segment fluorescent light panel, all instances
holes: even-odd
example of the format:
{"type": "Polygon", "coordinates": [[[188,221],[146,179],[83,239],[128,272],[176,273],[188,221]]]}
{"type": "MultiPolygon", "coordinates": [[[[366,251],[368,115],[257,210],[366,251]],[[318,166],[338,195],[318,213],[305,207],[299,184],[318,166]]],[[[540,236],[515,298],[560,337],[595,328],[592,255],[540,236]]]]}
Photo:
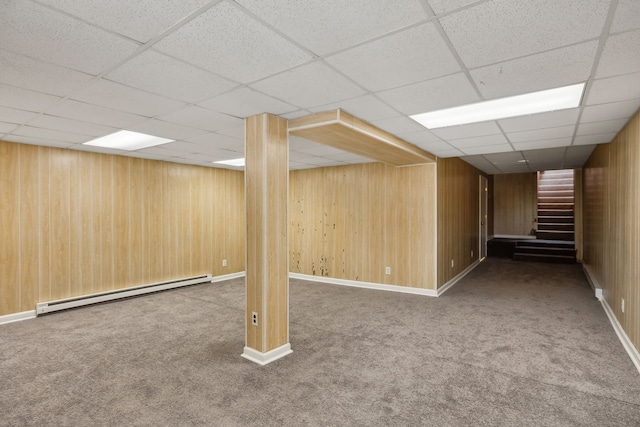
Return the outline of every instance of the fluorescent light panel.
{"type": "Polygon", "coordinates": [[[86,142],[82,145],[87,145],[118,149],[131,151],[159,145],[175,141],[175,140],[163,138],[146,134],[123,130],[86,142]]]}
{"type": "Polygon", "coordinates": [[[244,167],[245,165],[245,158],[238,158],[236,159],[217,161],[216,161],[212,163],[218,164],[222,164],[230,166],[240,167],[244,167]]]}
{"type": "Polygon", "coordinates": [[[578,107],[582,98],[585,83],[574,85],[482,102],[425,113],[417,114],[410,117],[425,127],[430,129],[495,120],[578,107]]]}

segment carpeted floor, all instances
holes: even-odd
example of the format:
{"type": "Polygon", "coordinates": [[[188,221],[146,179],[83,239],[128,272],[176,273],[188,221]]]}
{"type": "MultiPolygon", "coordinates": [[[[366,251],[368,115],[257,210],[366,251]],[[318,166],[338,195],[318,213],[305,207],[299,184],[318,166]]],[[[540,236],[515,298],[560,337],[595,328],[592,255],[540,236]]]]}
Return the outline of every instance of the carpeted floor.
{"type": "Polygon", "coordinates": [[[579,266],[522,263],[490,258],[440,298],[433,298],[291,280],[290,292],[290,339],[294,353],[263,368],[240,357],[244,343],[244,279],[202,285],[49,315],[37,319],[0,326],[0,426],[419,426],[640,426],[640,376],[616,336],[599,303],[593,296],[579,266]]]}

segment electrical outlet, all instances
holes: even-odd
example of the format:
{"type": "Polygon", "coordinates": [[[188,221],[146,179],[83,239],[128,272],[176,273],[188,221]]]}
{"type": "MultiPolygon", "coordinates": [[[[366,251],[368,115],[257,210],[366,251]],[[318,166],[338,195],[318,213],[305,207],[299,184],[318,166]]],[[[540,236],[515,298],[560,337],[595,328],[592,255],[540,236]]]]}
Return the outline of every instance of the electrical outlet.
{"type": "Polygon", "coordinates": [[[258,326],[258,313],[256,312],[252,312],[252,325],[257,326],[258,326]]]}
{"type": "Polygon", "coordinates": [[[451,268],[455,267],[454,266],[454,259],[451,259],[451,268]]]}
{"type": "Polygon", "coordinates": [[[471,257],[472,259],[474,255],[474,251],[472,250],[471,250],[471,257]]]}
{"type": "Polygon", "coordinates": [[[385,267],[385,273],[386,275],[390,275],[391,273],[391,267],[385,267]]]}
{"type": "Polygon", "coordinates": [[[623,297],[621,300],[621,310],[623,314],[625,311],[625,301],[623,297]]]}
{"type": "Polygon", "coordinates": [[[227,266],[227,261],[228,260],[224,259],[222,261],[222,266],[225,267],[227,266]]]}

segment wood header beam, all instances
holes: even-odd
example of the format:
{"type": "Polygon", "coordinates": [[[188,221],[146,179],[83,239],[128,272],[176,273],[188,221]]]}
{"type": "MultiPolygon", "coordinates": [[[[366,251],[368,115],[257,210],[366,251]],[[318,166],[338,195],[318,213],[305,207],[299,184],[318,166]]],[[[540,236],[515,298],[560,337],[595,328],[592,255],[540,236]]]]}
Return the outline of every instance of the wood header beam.
{"type": "Polygon", "coordinates": [[[396,166],[404,166],[436,162],[436,156],[413,145],[390,133],[376,127],[340,109],[319,113],[297,119],[289,120],[289,133],[294,135],[379,161],[396,166]]]}

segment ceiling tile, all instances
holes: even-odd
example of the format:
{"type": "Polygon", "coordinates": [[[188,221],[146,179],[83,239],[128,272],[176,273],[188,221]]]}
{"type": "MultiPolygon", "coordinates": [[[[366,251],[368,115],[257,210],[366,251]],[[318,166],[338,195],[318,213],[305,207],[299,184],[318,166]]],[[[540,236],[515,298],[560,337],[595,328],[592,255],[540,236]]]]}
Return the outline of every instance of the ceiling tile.
{"type": "Polygon", "coordinates": [[[321,62],[314,62],[269,78],[252,85],[255,89],[294,105],[304,108],[313,107],[337,102],[341,100],[353,98],[365,94],[363,90],[321,62]]]}
{"type": "Polygon", "coordinates": [[[505,132],[519,132],[523,131],[548,128],[572,125],[577,123],[579,112],[579,107],[571,109],[556,111],[500,120],[498,122],[505,132]]]}
{"type": "Polygon", "coordinates": [[[156,95],[106,80],[101,79],[82,91],[74,95],[72,99],[84,102],[144,116],[151,117],[177,109],[185,105],[183,102],[178,101],[156,95]]]}
{"type": "Polygon", "coordinates": [[[207,147],[213,147],[220,149],[240,151],[244,150],[244,139],[237,138],[213,132],[210,133],[191,138],[184,138],[189,142],[190,142],[207,147]]]}
{"type": "Polygon", "coordinates": [[[596,73],[597,78],[626,74],[640,71],[640,30],[621,34],[608,36],[596,73]]]}
{"type": "Polygon", "coordinates": [[[81,143],[92,139],[92,137],[78,134],[58,131],[29,126],[22,126],[14,132],[14,134],[20,136],[40,138],[55,141],[73,143],[81,143]]]}
{"type": "Polygon", "coordinates": [[[119,67],[105,77],[111,80],[174,99],[194,103],[219,94],[232,88],[237,84],[198,68],[162,54],[153,50],[147,50],[119,67]]]}
{"type": "Polygon", "coordinates": [[[521,152],[517,151],[510,152],[498,153],[494,153],[483,155],[487,160],[498,167],[504,164],[515,164],[519,160],[523,159],[521,152]]]}
{"type": "Polygon", "coordinates": [[[123,129],[133,124],[147,119],[146,117],[125,112],[72,100],[66,99],[47,111],[49,114],[61,117],[110,126],[123,129]]]}
{"type": "Polygon", "coordinates": [[[5,137],[3,139],[8,142],[13,142],[34,145],[50,147],[63,148],[70,148],[76,146],[72,143],[68,142],[63,142],[56,140],[52,140],[41,138],[26,136],[22,136],[13,134],[5,137]]]}
{"type": "Polygon", "coordinates": [[[481,154],[494,153],[507,152],[514,151],[510,144],[501,144],[497,145],[485,146],[475,147],[471,147],[459,148],[464,154],[469,155],[481,154]]]}
{"type": "Polygon", "coordinates": [[[41,111],[49,107],[62,98],[58,97],[3,84],[0,84],[0,106],[4,106],[12,108],[37,112],[41,111]]]}
{"type": "Polygon", "coordinates": [[[357,81],[369,90],[378,91],[406,85],[454,73],[460,71],[460,67],[449,49],[432,23],[427,23],[356,47],[327,58],[326,61],[348,76],[357,81]]]}
{"type": "Polygon", "coordinates": [[[444,128],[434,129],[431,132],[443,139],[458,139],[489,135],[493,135],[501,133],[501,130],[493,120],[489,122],[486,122],[454,126],[444,128]]]}
{"type": "Polygon", "coordinates": [[[625,118],[629,118],[637,111],[640,106],[640,99],[630,100],[631,101],[616,102],[584,107],[581,119],[582,123],[605,120],[609,120],[625,118]]]}
{"type": "Polygon", "coordinates": [[[300,109],[289,113],[280,114],[280,117],[284,118],[289,120],[306,116],[310,115],[313,113],[311,111],[307,110],[300,109]]]}
{"type": "Polygon", "coordinates": [[[206,131],[199,129],[184,126],[177,124],[155,119],[151,119],[129,126],[127,130],[144,133],[155,136],[176,140],[203,135],[206,131]]]}
{"type": "Polygon", "coordinates": [[[573,142],[574,146],[583,145],[603,144],[611,142],[616,136],[618,132],[613,132],[615,133],[604,134],[588,135],[576,136],[573,142]]]}
{"type": "Polygon", "coordinates": [[[605,134],[606,133],[616,133],[620,131],[628,121],[627,119],[615,119],[617,120],[599,121],[600,122],[581,123],[578,127],[576,135],[605,134]]]}
{"type": "Polygon", "coordinates": [[[140,45],[131,41],[91,26],[84,22],[30,1],[12,1],[2,7],[3,24],[0,28],[0,48],[23,54],[33,58],[96,75],[121,61],[135,51],[140,45]]]}
{"type": "Polygon", "coordinates": [[[550,159],[557,158],[561,160],[566,150],[563,146],[558,148],[538,149],[530,150],[526,150],[522,151],[523,157],[530,162],[534,162],[538,163],[551,160],[550,159]]]}
{"type": "Polygon", "coordinates": [[[575,130],[575,126],[561,126],[563,127],[558,127],[518,132],[513,132],[507,133],[507,136],[511,142],[516,143],[556,138],[568,137],[572,137],[575,130]]]}
{"type": "Polygon", "coordinates": [[[376,120],[371,122],[373,125],[379,128],[395,135],[416,132],[421,132],[426,130],[423,126],[419,124],[416,121],[404,116],[380,120],[376,120]]]}
{"type": "Polygon", "coordinates": [[[431,142],[416,144],[419,148],[432,153],[446,151],[454,150],[455,148],[450,144],[445,141],[435,141],[431,142]]]}
{"type": "Polygon", "coordinates": [[[32,90],[59,96],[65,96],[80,88],[92,78],[90,75],[33,59],[26,56],[20,55],[4,50],[0,49],[0,69],[2,69],[0,76],[0,83],[6,84],[32,90]]]}
{"type": "Polygon", "coordinates": [[[324,55],[371,39],[418,22],[429,17],[418,0],[405,0],[400,8],[395,0],[380,0],[373,2],[366,0],[327,0],[320,2],[313,0],[236,0],[243,6],[255,13],[258,17],[281,31],[318,55],[324,55]]]}
{"type": "Polygon", "coordinates": [[[18,125],[14,123],[0,122],[0,134],[10,133],[14,130],[15,130],[18,125]]]}
{"type": "Polygon", "coordinates": [[[517,164],[505,165],[500,165],[499,168],[502,173],[531,173],[531,169],[527,163],[515,163],[517,164]]]}
{"type": "Polygon", "coordinates": [[[571,46],[492,65],[472,70],[470,72],[480,91],[486,99],[492,99],[532,92],[583,82],[589,79],[595,57],[597,45],[596,40],[571,46]]]}
{"type": "Polygon", "coordinates": [[[210,110],[197,106],[191,106],[160,116],[158,119],[178,124],[189,127],[210,131],[216,131],[228,128],[232,128],[238,126],[244,126],[244,120],[210,110]]]}
{"type": "Polygon", "coordinates": [[[459,157],[464,155],[466,153],[464,153],[459,150],[455,149],[450,149],[452,150],[432,151],[432,155],[433,153],[439,157],[444,158],[459,157]]]}
{"type": "Polygon", "coordinates": [[[296,107],[269,96],[246,87],[242,87],[223,94],[199,103],[199,105],[218,112],[237,117],[245,118],[263,113],[268,113],[276,115],[296,110],[296,107]]]}
{"type": "Polygon", "coordinates": [[[231,80],[247,83],[287,69],[311,60],[311,56],[291,43],[227,2],[221,2],[155,45],[156,49],[216,73],[231,80]]]}
{"type": "Polygon", "coordinates": [[[447,142],[456,148],[466,151],[467,148],[475,147],[494,146],[505,144],[509,144],[506,138],[503,134],[499,134],[495,135],[492,135],[476,137],[460,139],[452,140],[447,140],[447,142]]]}
{"type": "Polygon", "coordinates": [[[566,137],[562,138],[553,138],[541,140],[534,140],[525,142],[517,143],[513,143],[514,148],[517,150],[533,150],[567,146],[571,144],[572,138],[570,137],[566,137]]]}
{"type": "Polygon", "coordinates": [[[400,133],[396,135],[409,143],[416,144],[424,144],[441,142],[441,139],[429,131],[424,129],[423,131],[407,133],[400,133]]]}
{"type": "Polygon", "coordinates": [[[244,142],[245,136],[245,132],[244,121],[243,119],[240,123],[236,123],[233,127],[224,127],[217,131],[217,133],[235,138],[240,139],[244,142]]]}
{"type": "Polygon", "coordinates": [[[427,0],[430,6],[436,14],[439,14],[461,8],[470,4],[478,2],[475,0],[427,0]]]}
{"type": "Polygon", "coordinates": [[[499,172],[499,171],[492,163],[487,160],[481,155],[474,155],[472,156],[465,156],[461,157],[461,161],[462,160],[482,171],[491,174],[499,172]]]}
{"type": "Polygon", "coordinates": [[[640,73],[636,73],[627,75],[594,80],[587,98],[586,105],[591,105],[630,100],[640,98],[640,73]]]}
{"type": "Polygon", "coordinates": [[[108,127],[91,123],[88,123],[70,119],[47,115],[40,115],[29,122],[29,125],[36,127],[70,133],[78,134],[95,137],[102,136],[112,133],[119,129],[108,127]]]}
{"type": "Polygon", "coordinates": [[[568,147],[565,156],[564,160],[563,167],[568,168],[579,168],[583,167],[586,162],[589,158],[596,146],[592,145],[593,146],[568,147]]]}
{"type": "Polygon", "coordinates": [[[14,108],[4,107],[0,107],[0,117],[3,122],[19,124],[25,123],[38,115],[33,112],[18,109],[14,108]]]}
{"type": "Polygon", "coordinates": [[[308,109],[313,112],[320,112],[334,110],[339,108],[363,120],[370,122],[384,119],[397,117],[401,114],[371,94],[319,106],[308,109]]]}
{"type": "Polygon", "coordinates": [[[379,97],[398,110],[408,115],[410,115],[456,106],[479,101],[479,97],[468,80],[465,74],[460,73],[435,79],[377,93],[379,97]]]}
{"type": "Polygon", "coordinates": [[[595,0],[590,2],[589,7],[585,7],[583,0],[543,0],[527,2],[516,2],[508,0],[492,0],[439,19],[442,26],[462,59],[467,66],[473,68],[492,63],[528,55],[576,43],[599,36],[608,11],[609,0],[595,0]]]}
{"type": "Polygon", "coordinates": [[[613,22],[611,27],[611,31],[616,32],[626,31],[628,30],[640,28],[640,3],[636,0],[619,0],[617,6],[613,22]]]}
{"type": "Polygon", "coordinates": [[[40,0],[40,2],[71,14],[91,23],[118,33],[140,42],[146,42],[163,32],[199,8],[210,2],[210,0],[182,0],[178,2],[171,0],[147,0],[125,1],[110,0],[102,1],[51,0],[40,0]]]}

